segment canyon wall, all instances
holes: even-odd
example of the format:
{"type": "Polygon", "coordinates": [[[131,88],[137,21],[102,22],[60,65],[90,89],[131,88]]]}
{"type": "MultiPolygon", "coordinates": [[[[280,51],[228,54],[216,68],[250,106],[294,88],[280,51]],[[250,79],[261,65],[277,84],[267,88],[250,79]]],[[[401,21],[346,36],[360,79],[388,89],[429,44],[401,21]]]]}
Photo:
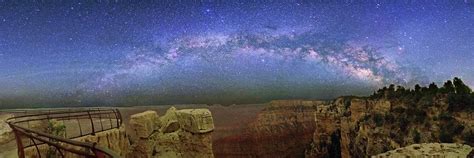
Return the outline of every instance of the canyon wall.
{"type": "Polygon", "coordinates": [[[214,141],[216,147],[214,150],[215,157],[300,157],[304,156],[304,151],[309,148],[311,143],[316,124],[314,116],[318,106],[325,106],[328,102],[320,101],[286,100],[279,100],[268,103],[262,111],[258,113],[256,119],[250,123],[248,125],[241,133],[225,137],[214,141]]]}
{"type": "Polygon", "coordinates": [[[267,103],[265,108],[257,114],[256,119],[250,122],[242,132],[214,140],[214,156],[219,157],[368,157],[413,144],[442,142],[451,143],[459,143],[473,146],[474,140],[474,118],[472,113],[466,111],[452,112],[448,111],[448,105],[446,96],[436,95],[415,100],[414,99],[353,97],[341,97],[331,101],[278,100],[267,103]]]}
{"type": "Polygon", "coordinates": [[[415,104],[408,104],[404,101],[393,99],[392,100],[348,97],[342,97],[337,99],[328,106],[328,110],[317,111],[315,114],[316,128],[310,150],[306,150],[305,157],[366,157],[413,144],[420,143],[443,142],[463,143],[469,145],[473,145],[473,124],[471,120],[472,114],[464,112],[447,112],[447,103],[445,97],[439,96],[429,101],[429,105],[425,105],[419,102],[415,104]]]}

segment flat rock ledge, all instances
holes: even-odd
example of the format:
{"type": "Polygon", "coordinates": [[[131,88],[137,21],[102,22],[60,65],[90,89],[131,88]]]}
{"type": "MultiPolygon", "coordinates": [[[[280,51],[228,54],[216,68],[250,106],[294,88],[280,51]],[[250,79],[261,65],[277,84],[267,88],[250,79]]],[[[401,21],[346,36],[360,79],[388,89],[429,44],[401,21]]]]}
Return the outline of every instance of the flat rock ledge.
{"type": "Polygon", "coordinates": [[[372,156],[372,158],[379,158],[400,157],[432,157],[455,158],[464,158],[469,156],[473,149],[469,145],[450,143],[425,143],[421,144],[415,144],[401,148],[389,151],[378,155],[372,156]]]}

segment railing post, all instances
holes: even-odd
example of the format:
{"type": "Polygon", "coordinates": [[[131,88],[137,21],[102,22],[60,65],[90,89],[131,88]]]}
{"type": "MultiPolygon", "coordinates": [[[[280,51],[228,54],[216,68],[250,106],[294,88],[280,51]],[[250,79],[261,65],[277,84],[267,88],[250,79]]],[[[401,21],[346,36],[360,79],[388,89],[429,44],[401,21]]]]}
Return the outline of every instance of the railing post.
{"type": "Polygon", "coordinates": [[[37,151],[38,156],[41,158],[41,154],[37,144],[36,143],[32,137],[30,137],[30,139],[33,143],[37,151]]]}
{"type": "Polygon", "coordinates": [[[81,127],[81,123],[79,119],[80,118],[76,118],[76,119],[78,123],[79,130],[80,134],[80,136],[83,136],[82,128],[81,127]]]}
{"type": "Polygon", "coordinates": [[[20,132],[16,131],[19,129],[17,129],[9,123],[10,128],[12,128],[14,132],[17,144],[17,146],[18,150],[17,148],[18,156],[20,158],[25,158],[24,149],[23,144],[21,140],[21,136],[20,132]]]}
{"type": "Polygon", "coordinates": [[[113,113],[114,113],[117,126],[118,129],[120,125],[119,118],[119,117],[116,110],[117,109],[113,109],[113,113]]]}
{"type": "Polygon", "coordinates": [[[104,131],[103,122],[102,124],[102,119],[101,115],[103,115],[99,112],[101,112],[99,108],[96,110],[98,110],[99,120],[101,127],[101,131],[104,131]]]}
{"type": "Polygon", "coordinates": [[[91,124],[92,128],[92,133],[90,134],[95,135],[95,129],[92,117],[91,118],[90,110],[87,111],[91,124]]]}
{"type": "Polygon", "coordinates": [[[122,123],[122,116],[118,108],[114,110],[118,111],[117,112],[119,116],[119,118],[117,118],[121,121],[120,122],[117,127],[118,129],[122,123]]]}

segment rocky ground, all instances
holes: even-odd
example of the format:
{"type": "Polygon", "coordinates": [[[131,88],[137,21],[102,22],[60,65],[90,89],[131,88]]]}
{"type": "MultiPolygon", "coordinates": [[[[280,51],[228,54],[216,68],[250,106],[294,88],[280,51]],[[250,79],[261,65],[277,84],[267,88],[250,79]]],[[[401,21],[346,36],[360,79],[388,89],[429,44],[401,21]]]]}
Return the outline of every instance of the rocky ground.
{"type": "Polygon", "coordinates": [[[422,144],[414,144],[406,147],[400,148],[377,155],[371,157],[376,158],[399,157],[456,157],[474,157],[474,155],[469,155],[473,149],[470,146],[461,144],[437,143],[424,143],[422,144]]]}

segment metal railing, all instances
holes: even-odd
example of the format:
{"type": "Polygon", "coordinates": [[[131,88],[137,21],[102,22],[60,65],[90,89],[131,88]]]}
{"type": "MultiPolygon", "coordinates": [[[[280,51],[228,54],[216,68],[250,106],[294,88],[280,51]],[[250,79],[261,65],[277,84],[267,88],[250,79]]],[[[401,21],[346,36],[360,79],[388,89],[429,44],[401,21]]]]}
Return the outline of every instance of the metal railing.
{"type": "Polygon", "coordinates": [[[97,145],[97,142],[83,142],[73,139],[89,135],[94,135],[99,132],[121,127],[122,121],[122,117],[118,109],[95,108],[93,109],[88,109],[43,111],[16,113],[16,116],[10,118],[6,121],[13,131],[15,135],[16,141],[18,148],[18,154],[19,158],[25,158],[25,150],[36,150],[37,157],[59,157],[67,157],[64,155],[73,155],[73,157],[95,157],[102,158],[109,157],[114,158],[119,157],[116,153],[106,148],[97,145]]]}

